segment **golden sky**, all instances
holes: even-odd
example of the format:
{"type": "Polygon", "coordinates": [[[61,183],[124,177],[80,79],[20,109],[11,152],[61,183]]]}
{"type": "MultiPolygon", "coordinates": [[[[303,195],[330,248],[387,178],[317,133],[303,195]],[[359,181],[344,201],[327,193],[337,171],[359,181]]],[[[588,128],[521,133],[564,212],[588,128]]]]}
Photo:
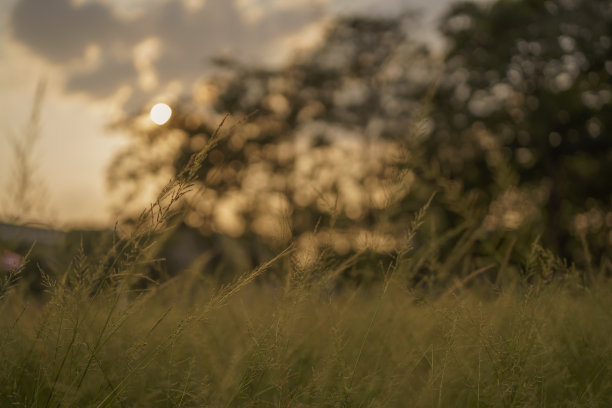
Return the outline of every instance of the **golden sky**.
{"type": "MultiPolygon", "coordinates": [[[[139,110],[156,102],[172,103],[175,98],[186,93],[207,73],[207,61],[213,56],[230,55],[247,62],[272,64],[281,62],[296,45],[306,46],[324,20],[337,14],[364,13],[394,14],[406,9],[414,9],[423,11],[422,26],[414,31],[431,33],[435,27],[435,17],[449,4],[449,0],[101,0],[2,0],[0,5],[0,186],[5,192],[11,181],[14,156],[9,139],[21,135],[28,118],[37,84],[42,79],[46,79],[47,89],[42,107],[40,138],[33,153],[36,163],[36,175],[46,188],[45,203],[48,211],[36,218],[55,227],[94,225],[112,225],[113,220],[109,210],[109,197],[105,184],[106,165],[125,139],[121,135],[111,134],[106,125],[119,115],[139,110]]],[[[6,208],[11,197],[4,196],[0,201],[0,218],[6,208]]]]}

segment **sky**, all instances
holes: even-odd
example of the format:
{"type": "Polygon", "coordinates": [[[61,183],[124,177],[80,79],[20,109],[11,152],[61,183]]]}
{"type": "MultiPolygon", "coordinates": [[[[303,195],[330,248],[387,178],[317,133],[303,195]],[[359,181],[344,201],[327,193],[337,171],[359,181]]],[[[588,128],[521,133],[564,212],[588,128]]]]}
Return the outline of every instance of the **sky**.
{"type": "MultiPolygon", "coordinates": [[[[15,155],[11,141],[22,136],[29,117],[37,84],[45,80],[46,88],[41,112],[39,137],[31,154],[36,164],[34,174],[44,187],[44,210],[31,219],[56,228],[109,226],[114,223],[105,177],[110,160],[127,139],[107,125],[123,114],[137,111],[156,102],[172,103],[176,98],[189,92],[197,81],[206,75],[207,61],[214,56],[227,55],[255,64],[280,64],[295,49],[315,41],[324,21],[339,14],[370,14],[393,15],[405,10],[421,11],[414,31],[424,38],[435,41],[436,19],[452,0],[98,0],[2,0],[0,4],[0,188],[7,193],[14,182],[13,172],[15,155]]],[[[9,206],[12,197],[3,193],[0,202],[0,218],[9,206]]]]}

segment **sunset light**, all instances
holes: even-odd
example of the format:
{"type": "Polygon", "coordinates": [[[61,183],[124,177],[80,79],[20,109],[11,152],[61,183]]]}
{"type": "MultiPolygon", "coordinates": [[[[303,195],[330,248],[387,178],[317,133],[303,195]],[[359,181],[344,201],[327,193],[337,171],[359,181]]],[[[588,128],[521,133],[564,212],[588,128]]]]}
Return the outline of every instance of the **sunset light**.
{"type": "Polygon", "coordinates": [[[162,125],[166,123],[170,118],[172,114],[172,110],[167,104],[163,103],[158,103],[152,107],[150,113],[150,117],[153,122],[158,125],[162,125]]]}
{"type": "Polygon", "coordinates": [[[612,407],[612,144],[612,0],[0,0],[0,317],[0,407],[27,406],[365,406],[612,407]]]}

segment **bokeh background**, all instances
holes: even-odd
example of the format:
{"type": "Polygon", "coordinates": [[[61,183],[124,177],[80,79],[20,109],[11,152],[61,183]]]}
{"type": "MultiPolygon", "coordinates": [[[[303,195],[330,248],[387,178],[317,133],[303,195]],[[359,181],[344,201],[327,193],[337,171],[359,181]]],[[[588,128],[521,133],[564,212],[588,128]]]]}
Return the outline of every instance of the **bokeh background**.
{"type": "Polygon", "coordinates": [[[245,63],[278,67],[299,48],[310,47],[320,40],[323,26],[338,15],[362,14],[393,15],[405,9],[422,11],[419,27],[430,38],[436,37],[435,20],[448,2],[402,1],[231,1],[184,1],[146,0],[78,1],[6,0],[0,6],[0,122],[2,126],[2,144],[0,148],[0,185],[5,187],[12,177],[11,164],[13,153],[7,137],[21,133],[29,119],[36,87],[40,80],[45,80],[47,85],[41,117],[37,165],[47,184],[54,184],[48,193],[53,217],[36,217],[38,221],[61,226],[90,225],[107,225],[113,222],[105,179],[108,162],[125,141],[119,131],[107,129],[107,125],[123,115],[135,112],[157,99],[171,103],[181,96],[193,93],[193,86],[210,72],[210,58],[228,55],[245,63]]]}
{"type": "Polygon", "coordinates": [[[22,225],[42,224],[56,229],[111,228],[117,221],[128,230],[142,207],[209,142],[225,115],[230,114],[221,129],[222,140],[211,152],[184,200],[164,256],[179,269],[189,266],[203,248],[216,248],[210,257],[255,265],[289,242],[297,242],[305,265],[325,251],[346,257],[358,254],[365,263],[379,264],[383,255],[400,251],[410,220],[433,196],[426,225],[415,242],[435,242],[438,263],[419,266],[424,277],[432,270],[439,277],[454,274],[458,258],[467,272],[493,261],[522,263],[536,242],[587,271],[610,270],[612,239],[612,4],[603,0],[502,0],[482,2],[420,1],[126,1],[19,0],[2,3],[0,118],[3,128],[0,181],[5,188],[2,216],[7,223],[22,225]],[[149,109],[161,101],[174,110],[170,120],[159,127],[150,120],[149,109]]]}

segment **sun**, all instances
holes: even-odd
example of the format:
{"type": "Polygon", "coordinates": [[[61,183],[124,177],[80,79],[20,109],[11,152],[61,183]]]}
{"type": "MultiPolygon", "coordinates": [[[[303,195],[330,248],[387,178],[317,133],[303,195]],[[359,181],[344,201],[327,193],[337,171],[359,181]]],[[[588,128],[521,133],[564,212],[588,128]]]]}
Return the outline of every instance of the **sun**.
{"type": "Polygon", "coordinates": [[[172,114],[172,110],[167,104],[163,103],[158,103],[152,107],[150,113],[150,117],[153,122],[158,125],[162,125],[166,123],[170,118],[172,114]]]}

